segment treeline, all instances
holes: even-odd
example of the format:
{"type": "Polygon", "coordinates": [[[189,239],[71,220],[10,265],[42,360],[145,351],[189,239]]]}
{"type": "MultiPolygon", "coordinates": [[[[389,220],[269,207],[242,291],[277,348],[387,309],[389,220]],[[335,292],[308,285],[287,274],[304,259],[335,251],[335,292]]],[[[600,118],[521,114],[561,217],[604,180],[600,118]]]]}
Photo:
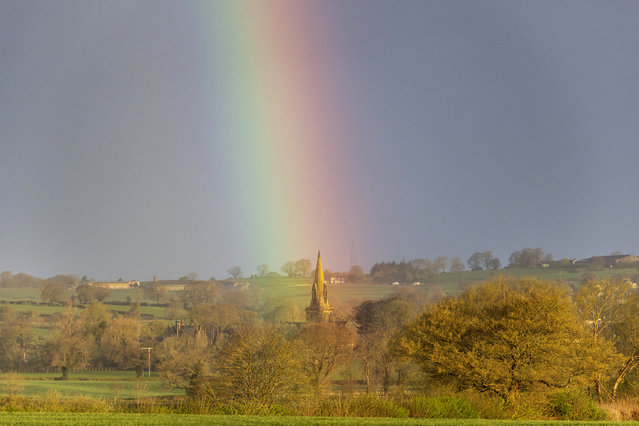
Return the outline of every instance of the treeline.
{"type": "MultiPolygon", "coordinates": [[[[14,274],[10,271],[0,272],[0,288],[38,288],[48,283],[55,283],[65,288],[70,288],[75,286],[82,281],[81,279],[75,275],[68,275],[60,274],[46,279],[40,278],[24,273],[20,273],[14,274]]],[[[86,276],[82,278],[86,281],[86,276]]]]}

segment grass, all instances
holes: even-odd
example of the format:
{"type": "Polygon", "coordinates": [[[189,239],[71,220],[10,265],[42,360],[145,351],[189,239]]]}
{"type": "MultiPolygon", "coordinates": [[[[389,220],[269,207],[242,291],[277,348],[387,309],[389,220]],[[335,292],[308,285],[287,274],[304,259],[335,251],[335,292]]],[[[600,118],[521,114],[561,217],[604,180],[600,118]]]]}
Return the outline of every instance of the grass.
{"type": "MultiPolygon", "coordinates": [[[[1,412],[0,417],[0,423],[8,425],[28,424],[55,425],[109,425],[113,424],[128,425],[195,425],[204,424],[227,425],[317,425],[430,425],[438,426],[449,425],[469,426],[474,425],[495,425],[512,426],[533,425],[537,426],[548,425],[564,425],[568,423],[560,421],[481,420],[437,419],[346,418],[326,417],[308,417],[280,416],[272,417],[248,416],[169,414],[96,413],[60,413],[38,412],[1,412]]],[[[614,422],[570,422],[571,425],[612,425],[619,424],[614,422]]],[[[637,424],[635,421],[623,424],[637,424]]]]}
{"type": "MultiPolygon", "coordinates": [[[[30,398],[45,397],[47,393],[53,391],[58,392],[62,398],[71,398],[79,396],[95,399],[106,399],[106,400],[135,398],[139,396],[150,397],[177,395],[183,395],[183,391],[168,391],[162,388],[162,383],[158,375],[153,371],[151,379],[145,378],[138,381],[134,371],[86,371],[84,372],[72,372],[68,381],[54,379],[62,375],[56,372],[44,373],[21,373],[23,389],[19,393],[24,396],[30,398]]],[[[0,377],[0,395],[8,395],[7,390],[4,385],[8,375],[3,373],[0,377]]]]}
{"type": "Polygon", "coordinates": [[[62,398],[72,398],[80,396],[96,399],[127,399],[136,398],[138,395],[144,397],[155,397],[160,396],[175,395],[175,393],[165,391],[162,387],[162,383],[158,381],[144,381],[138,386],[136,381],[82,381],[70,380],[64,381],[42,380],[31,380],[25,382],[23,394],[28,397],[44,397],[53,390],[59,392],[62,398]]]}

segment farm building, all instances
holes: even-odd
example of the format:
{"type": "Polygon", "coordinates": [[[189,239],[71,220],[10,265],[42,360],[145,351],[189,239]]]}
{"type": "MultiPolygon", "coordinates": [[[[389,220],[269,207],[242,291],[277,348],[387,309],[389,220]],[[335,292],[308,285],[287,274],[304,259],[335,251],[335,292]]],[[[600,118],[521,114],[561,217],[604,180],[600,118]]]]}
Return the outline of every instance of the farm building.
{"type": "Polygon", "coordinates": [[[115,281],[111,282],[91,282],[87,284],[90,286],[111,289],[125,289],[132,288],[141,286],[139,281],[127,281],[129,282],[121,281],[115,281]]]}

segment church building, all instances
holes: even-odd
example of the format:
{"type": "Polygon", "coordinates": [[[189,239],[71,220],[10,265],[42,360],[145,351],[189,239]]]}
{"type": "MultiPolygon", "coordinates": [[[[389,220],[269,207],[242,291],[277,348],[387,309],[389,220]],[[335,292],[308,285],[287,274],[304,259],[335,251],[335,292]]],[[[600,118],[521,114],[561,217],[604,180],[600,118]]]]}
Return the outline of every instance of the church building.
{"type": "Polygon", "coordinates": [[[310,304],[306,309],[306,322],[321,322],[330,321],[333,311],[328,302],[326,284],[324,278],[320,252],[318,250],[318,256],[314,279],[310,304]]]}

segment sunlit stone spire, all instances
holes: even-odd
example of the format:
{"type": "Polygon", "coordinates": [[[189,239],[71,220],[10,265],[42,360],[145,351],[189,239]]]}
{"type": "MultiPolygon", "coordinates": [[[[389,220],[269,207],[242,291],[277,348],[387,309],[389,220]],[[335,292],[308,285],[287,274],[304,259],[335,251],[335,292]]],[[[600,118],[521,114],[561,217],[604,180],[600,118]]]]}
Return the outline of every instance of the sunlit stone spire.
{"type": "Polygon", "coordinates": [[[318,252],[317,264],[312,289],[312,294],[310,304],[306,309],[306,318],[307,322],[315,322],[328,321],[332,313],[332,309],[328,303],[327,292],[327,288],[325,284],[320,252],[318,252]]]}

